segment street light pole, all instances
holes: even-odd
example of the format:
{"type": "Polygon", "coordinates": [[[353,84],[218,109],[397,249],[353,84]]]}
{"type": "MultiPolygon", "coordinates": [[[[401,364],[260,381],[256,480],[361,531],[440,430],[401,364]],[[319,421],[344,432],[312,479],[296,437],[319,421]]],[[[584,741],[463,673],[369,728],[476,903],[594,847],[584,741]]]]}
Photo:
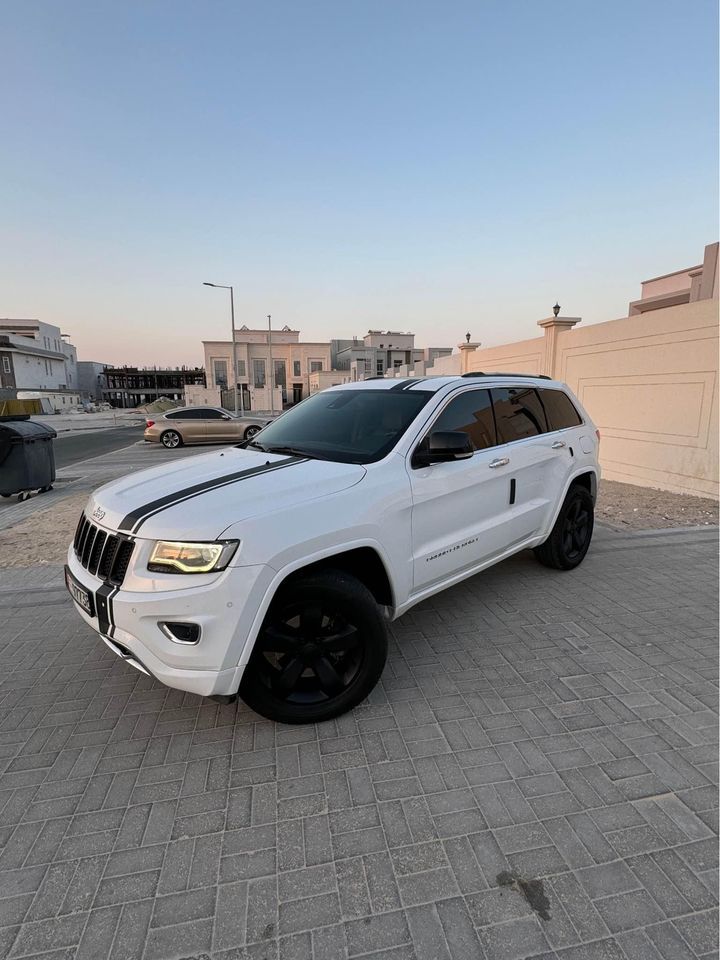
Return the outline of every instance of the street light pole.
{"type": "Polygon", "coordinates": [[[271,315],[267,315],[268,323],[268,340],[269,354],[270,376],[270,393],[271,417],[274,417],[274,394],[275,378],[273,362],[272,349],[271,315]]]}
{"type": "MultiPolygon", "coordinates": [[[[232,367],[232,373],[231,382],[233,386],[234,400],[234,413],[237,418],[238,414],[238,400],[237,377],[237,355],[235,331],[234,310],[234,291],[232,285],[222,285],[206,282],[202,285],[218,288],[230,290],[231,318],[232,367]]],[[[241,415],[244,415],[244,404],[242,394],[242,384],[241,386],[241,415]]]]}

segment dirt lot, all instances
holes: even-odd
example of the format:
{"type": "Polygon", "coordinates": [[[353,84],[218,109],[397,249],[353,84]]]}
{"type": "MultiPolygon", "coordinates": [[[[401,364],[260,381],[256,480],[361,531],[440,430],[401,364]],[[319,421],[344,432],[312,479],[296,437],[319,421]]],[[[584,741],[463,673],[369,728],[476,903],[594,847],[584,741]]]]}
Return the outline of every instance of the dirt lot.
{"type": "Polygon", "coordinates": [[[718,503],[710,499],[678,494],[612,481],[602,481],[596,511],[596,519],[617,529],[633,529],[637,530],[691,526],[718,525],[718,503]]]}
{"type": "MultiPolygon", "coordinates": [[[[718,524],[718,504],[712,500],[675,494],[609,481],[602,481],[596,516],[598,520],[615,528],[637,530],[718,524]]],[[[0,532],[0,567],[19,567],[42,563],[63,563],[81,511],[88,498],[87,491],[69,496],[51,507],[44,508],[10,529],[0,532]]]]}
{"type": "Polygon", "coordinates": [[[66,497],[54,505],[40,510],[10,529],[0,531],[0,567],[19,567],[42,563],[57,563],[64,562],[69,543],[72,538],[81,513],[88,499],[88,491],[66,497]]]}

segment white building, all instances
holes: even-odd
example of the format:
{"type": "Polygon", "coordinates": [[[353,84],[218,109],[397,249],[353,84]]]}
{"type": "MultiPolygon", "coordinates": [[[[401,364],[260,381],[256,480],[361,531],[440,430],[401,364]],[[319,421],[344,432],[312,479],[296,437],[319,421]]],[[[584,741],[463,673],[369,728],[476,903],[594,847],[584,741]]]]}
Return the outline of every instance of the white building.
{"type": "Polygon", "coordinates": [[[333,341],[333,350],[336,367],[340,370],[349,370],[353,382],[375,377],[383,377],[402,367],[416,370],[416,376],[424,375],[425,367],[432,364],[436,358],[447,356],[453,352],[451,347],[436,347],[418,348],[414,346],[415,333],[407,332],[370,330],[362,339],[355,338],[351,341],[333,341]]]}
{"type": "Polygon", "coordinates": [[[67,409],[80,403],[76,349],[58,327],[35,319],[6,319],[0,319],[0,386],[13,389],[20,394],[32,393],[47,399],[56,410],[67,409]]]}

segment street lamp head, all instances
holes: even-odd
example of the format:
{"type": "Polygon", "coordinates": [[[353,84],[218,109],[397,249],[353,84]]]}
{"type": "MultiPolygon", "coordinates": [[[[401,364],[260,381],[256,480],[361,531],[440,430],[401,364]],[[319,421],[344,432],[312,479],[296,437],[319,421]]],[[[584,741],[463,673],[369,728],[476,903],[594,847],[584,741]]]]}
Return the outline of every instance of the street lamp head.
{"type": "Polygon", "coordinates": [[[203,282],[203,285],[209,286],[214,288],[215,284],[207,282],[203,282]]]}

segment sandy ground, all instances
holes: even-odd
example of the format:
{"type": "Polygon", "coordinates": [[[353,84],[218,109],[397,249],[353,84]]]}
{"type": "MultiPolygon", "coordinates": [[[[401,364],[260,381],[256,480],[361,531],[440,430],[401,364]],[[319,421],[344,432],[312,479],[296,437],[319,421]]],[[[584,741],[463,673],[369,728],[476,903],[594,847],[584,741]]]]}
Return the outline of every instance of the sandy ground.
{"type": "Polygon", "coordinates": [[[0,583],[2,579],[1,571],[3,567],[20,567],[46,563],[60,563],[65,561],[68,546],[73,537],[81,513],[89,497],[88,490],[63,499],[53,506],[42,509],[8,530],[0,530],[0,583]]]}
{"type": "MultiPolygon", "coordinates": [[[[603,481],[596,511],[597,519],[618,529],[638,530],[690,526],[716,525],[718,521],[718,504],[712,500],[675,494],[609,481],[603,481]]],[[[87,491],[66,497],[55,505],[41,510],[8,530],[0,531],[0,567],[19,567],[42,563],[64,563],[68,545],[72,538],[81,512],[88,498],[87,491]]]]}
{"type": "Polygon", "coordinates": [[[596,509],[596,519],[617,529],[632,529],[636,530],[711,525],[718,525],[718,503],[711,499],[672,493],[618,482],[602,480],[600,486],[600,493],[596,509]]]}

